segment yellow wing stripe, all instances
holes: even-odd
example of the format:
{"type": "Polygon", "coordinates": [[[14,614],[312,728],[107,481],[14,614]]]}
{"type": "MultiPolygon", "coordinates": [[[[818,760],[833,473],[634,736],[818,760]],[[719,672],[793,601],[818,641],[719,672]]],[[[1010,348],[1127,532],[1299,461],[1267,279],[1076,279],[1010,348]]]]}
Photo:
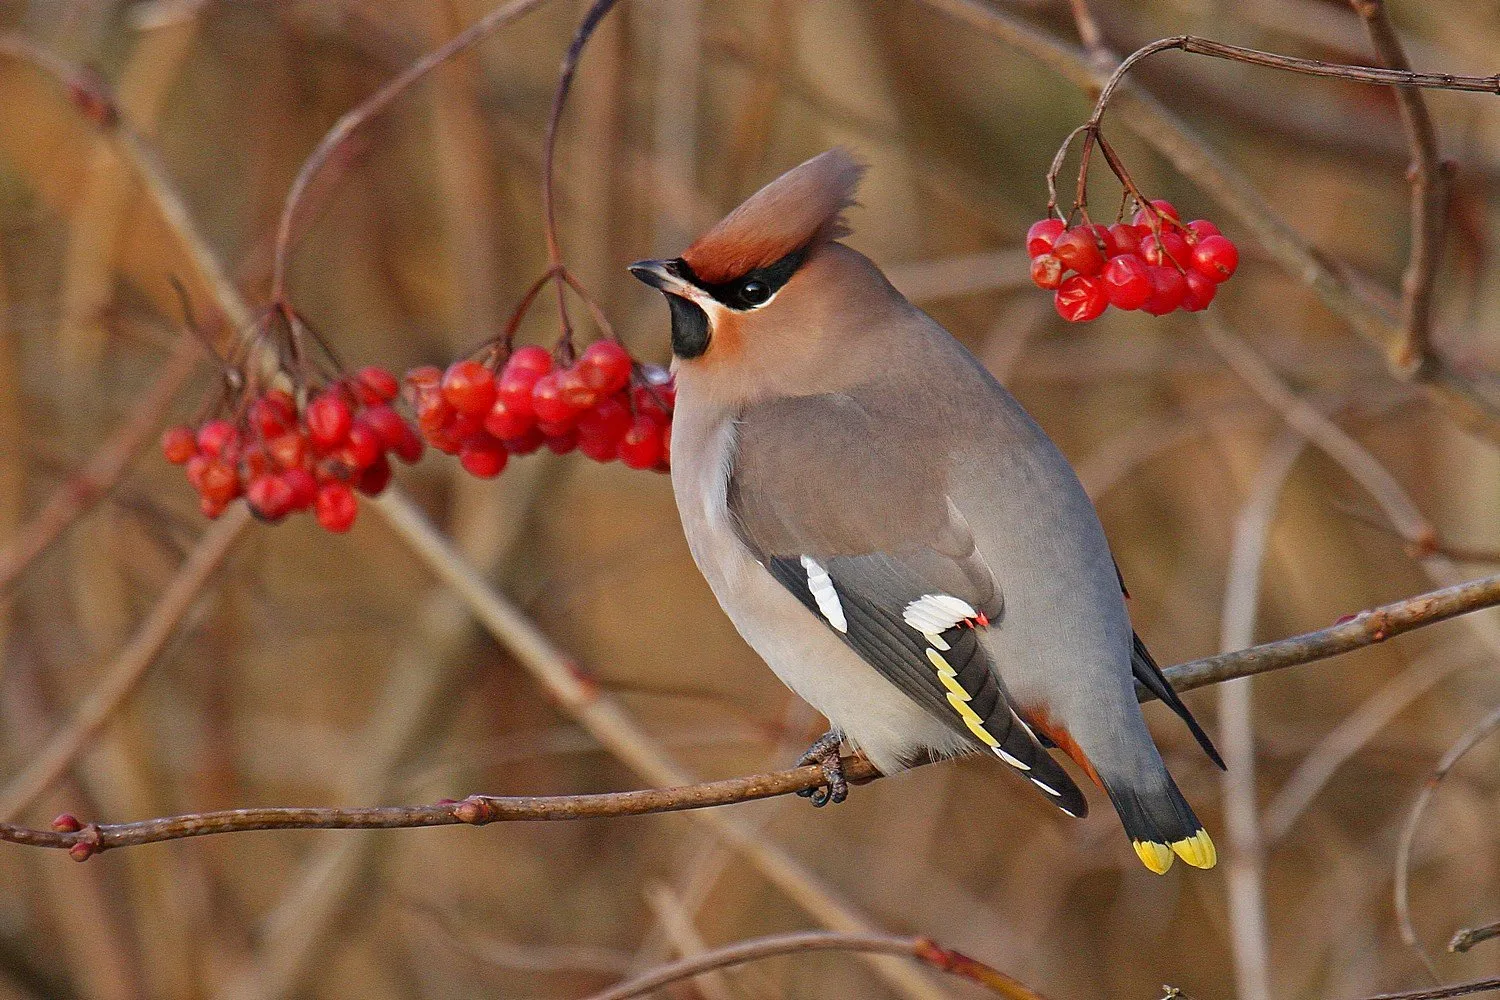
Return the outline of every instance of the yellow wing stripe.
{"type": "Polygon", "coordinates": [[[943,656],[935,649],[928,648],[925,653],[936,669],[940,681],[948,691],[947,700],[976,738],[992,749],[998,750],[1001,744],[986,728],[983,721],[969,705],[971,697],[957,680],[955,671],[943,656]]]}

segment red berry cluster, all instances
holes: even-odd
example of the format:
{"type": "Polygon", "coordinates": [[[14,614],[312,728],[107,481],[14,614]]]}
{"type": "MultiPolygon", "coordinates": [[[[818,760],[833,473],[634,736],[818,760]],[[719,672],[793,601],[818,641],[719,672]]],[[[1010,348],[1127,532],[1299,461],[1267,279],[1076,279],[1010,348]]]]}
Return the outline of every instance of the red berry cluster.
{"type": "Polygon", "coordinates": [[[1218,284],[1232,276],[1238,265],[1238,248],[1206,219],[1183,224],[1176,209],[1166,200],[1156,200],[1136,213],[1132,223],[1068,227],[1060,219],[1048,218],[1031,225],[1026,238],[1033,282],[1043,289],[1054,290],[1056,311],[1069,322],[1085,322],[1097,318],[1111,305],[1124,310],[1141,309],[1158,317],[1180,308],[1191,313],[1205,309],[1214,298],[1218,284]]]}
{"type": "Polygon", "coordinates": [[[417,414],[417,423],[430,445],[446,453],[457,455],[466,471],[483,478],[498,476],[511,455],[528,455],[543,446],[560,455],[576,450],[601,463],[617,459],[632,468],[667,470],[673,385],[663,369],[643,365],[644,379],[632,386],[633,360],[616,340],[604,339],[590,344],[572,365],[556,366],[551,352],[535,345],[515,349],[498,372],[480,361],[461,360],[442,371],[432,366],[414,369],[406,375],[407,390],[417,414]]]}
{"type": "Polygon", "coordinates": [[[199,494],[202,513],[215,519],[237,498],[243,497],[256,517],[274,523],[295,512],[313,510],[320,525],[333,532],[345,532],[352,526],[357,510],[356,490],[372,497],[380,494],[392,478],[388,452],[411,464],[425,452],[422,439],[391,405],[400,391],[396,377],[382,368],[370,367],[328,385],[310,399],[300,414],[293,395],[281,388],[243,393],[232,418],[211,419],[194,428],[183,424],[166,429],[160,442],[167,461],[185,466],[187,478],[199,494]]]}

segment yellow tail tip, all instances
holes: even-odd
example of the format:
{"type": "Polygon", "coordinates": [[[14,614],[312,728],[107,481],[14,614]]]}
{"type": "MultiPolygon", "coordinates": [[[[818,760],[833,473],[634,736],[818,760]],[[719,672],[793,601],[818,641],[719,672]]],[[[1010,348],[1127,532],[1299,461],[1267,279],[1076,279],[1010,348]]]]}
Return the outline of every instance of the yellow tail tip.
{"type": "Polygon", "coordinates": [[[1172,843],[1171,850],[1187,864],[1200,869],[1210,869],[1214,867],[1217,859],[1215,846],[1206,830],[1200,828],[1192,837],[1172,843]]]}
{"type": "Polygon", "coordinates": [[[1173,864],[1173,849],[1166,844],[1153,841],[1131,841],[1135,851],[1142,862],[1147,868],[1158,875],[1165,874],[1173,864]]]}

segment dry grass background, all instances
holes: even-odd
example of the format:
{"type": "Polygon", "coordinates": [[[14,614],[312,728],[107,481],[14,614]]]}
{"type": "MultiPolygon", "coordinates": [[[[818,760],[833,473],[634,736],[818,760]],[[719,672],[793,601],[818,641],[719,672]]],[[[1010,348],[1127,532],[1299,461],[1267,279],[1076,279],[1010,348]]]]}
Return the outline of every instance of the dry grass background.
{"type": "MultiPolygon", "coordinates": [[[[1122,317],[1069,329],[1035,290],[1016,286],[1020,235],[1046,202],[1041,176],[1058,143],[1089,111],[1081,94],[1025,57],[910,2],[631,0],[610,17],[585,56],[559,150],[563,246],[638,355],[666,360],[666,317],[657,296],[627,278],[624,262],[676,250],[693,232],[788,165],[841,141],[872,165],[853,239],[997,370],[1085,474],[1130,583],[1137,626],[1165,664],[1214,651],[1220,642],[1228,553],[1238,514],[1283,432],[1281,421],[1228,370],[1192,318],[1122,317]]],[[[79,866],[53,853],[0,850],[0,997],[576,997],[680,949],[812,925],[806,914],[696,823],[664,817],[386,833],[264,833],[131,849],[79,866]]],[[[434,582],[380,517],[367,510],[350,536],[332,537],[303,522],[250,530],[138,694],[27,817],[133,818],[231,805],[414,802],[470,793],[553,793],[637,787],[639,779],[596,747],[434,582]]],[[[1086,822],[1067,822],[1001,768],[975,759],[876,783],[833,810],[784,800],[731,807],[884,929],[932,935],[1059,997],[1153,998],[1168,981],[1198,1000],[1235,996],[1223,870],[1151,876],[1136,861],[1102,800],[1086,822]]],[[[292,297],[349,359],[397,368],[446,360],[490,335],[545,260],[536,192],[541,132],[559,58],[583,6],[557,0],[444,69],[361,135],[336,184],[320,185],[292,266],[292,297]]],[[[738,639],[687,558],[665,477],[548,456],[520,460],[495,484],[470,482],[436,454],[398,477],[463,549],[681,761],[709,776],[785,765],[822,728],[738,639]]],[[[264,299],[276,215],[298,164],[333,120],[411,60],[489,8],[469,0],[180,3],[8,0],[0,23],[101,71],[183,195],[199,231],[252,303],[264,299]]],[[[139,401],[178,336],[180,312],[167,279],[191,271],[138,187],[53,84],[13,62],[0,67],[0,532],[8,539],[139,401]]],[[[1355,751],[1269,850],[1266,885],[1273,996],[1344,998],[1423,981],[1420,964],[1400,942],[1391,903],[1392,860],[1405,811],[1444,750],[1500,699],[1495,646],[1461,621],[1254,683],[1260,803],[1270,805],[1298,765],[1369,699],[1411,687],[1409,703],[1355,751]]],[[[1405,144],[1388,93],[1168,54],[1142,69],[1143,80],[1245,171],[1292,225],[1329,255],[1394,290],[1406,257],[1405,144]]],[[[180,473],[147,453],[115,492],[28,570],[1,609],[0,775],[15,774],[128,638],[203,527],[180,473]]],[[[1253,247],[1213,311],[1390,468],[1447,540],[1500,548],[1498,454],[1457,430],[1298,284],[1253,247]]],[[[1275,511],[1254,635],[1271,639],[1432,585],[1398,540],[1340,509],[1376,509],[1342,469],[1311,450],[1298,458],[1275,511]]],[[[1500,105],[1480,95],[1430,95],[1459,182],[1439,298],[1439,346],[1461,365],[1500,369],[1500,290],[1492,260],[1500,105]]],[[[1457,928],[1500,918],[1497,745],[1471,753],[1444,785],[1415,845],[1412,913],[1431,951],[1457,928]]],[[[1369,59],[1360,24],[1343,5],[1299,0],[1096,3],[1114,49],[1177,32],[1348,62],[1369,59]]],[[[1500,16],[1484,6],[1446,1],[1394,6],[1418,68],[1487,73],[1500,46],[1500,16]]],[[[678,993],[709,998],[894,996],[857,958],[831,955],[774,960],[678,993]]],[[[1172,770],[1217,835],[1221,779],[1159,705],[1147,710],[1172,770]]],[[[1145,189],[1237,232],[1222,211],[1116,123],[1110,132],[1145,189]]],[[[1493,974],[1500,944],[1437,960],[1446,978],[1493,974]]],[[[1062,38],[1074,38],[1065,3],[1003,6],[1062,38]]],[[[209,380],[205,368],[174,411],[187,417],[209,380]]],[[[1187,699],[1215,733],[1215,693],[1187,699]]],[[[933,979],[934,995],[979,996],[977,987],[933,979]]],[[[548,341],[554,319],[538,309],[527,336],[548,341]]]]}

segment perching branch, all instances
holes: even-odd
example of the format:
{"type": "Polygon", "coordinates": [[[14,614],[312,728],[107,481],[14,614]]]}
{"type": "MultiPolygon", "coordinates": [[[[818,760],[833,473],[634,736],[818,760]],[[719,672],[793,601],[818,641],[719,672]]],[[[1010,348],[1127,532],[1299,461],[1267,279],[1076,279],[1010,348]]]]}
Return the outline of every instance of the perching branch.
{"type": "Polygon", "coordinates": [[[861,935],[821,932],[801,932],[767,936],[740,942],[660,966],[609,989],[591,996],[586,1000],[628,1000],[646,995],[657,989],[703,973],[775,956],[820,951],[844,951],[885,954],[910,957],[925,965],[987,987],[994,994],[1014,1000],[1045,1000],[1038,993],[1016,980],[969,956],[940,946],[928,938],[910,938],[882,935],[861,935]]]}
{"type": "MultiPolygon", "coordinates": [[[[583,795],[543,796],[472,796],[463,800],[408,807],[271,807],[198,813],[118,824],[78,824],[70,818],[61,819],[61,828],[40,830],[0,823],[0,840],[30,846],[67,850],[80,861],[107,849],[223,833],[278,829],[390,829],[522,821],[555,821],[627,816],[696,809],[779,796],[820,786],[824,779],[818,766],[808,766],[776,772],[668,788],[583,795]]],[[[1171,667],[1164,672],[1178,691],[1324,659],[1470,612],[1500,605],[1500,574],[1413,597],[1364,612],[1329,628],[1171,667]]],[[[864,784],[882,776],[867,760],[857,757],[844,760],[849,781],[864,784]]]]}

